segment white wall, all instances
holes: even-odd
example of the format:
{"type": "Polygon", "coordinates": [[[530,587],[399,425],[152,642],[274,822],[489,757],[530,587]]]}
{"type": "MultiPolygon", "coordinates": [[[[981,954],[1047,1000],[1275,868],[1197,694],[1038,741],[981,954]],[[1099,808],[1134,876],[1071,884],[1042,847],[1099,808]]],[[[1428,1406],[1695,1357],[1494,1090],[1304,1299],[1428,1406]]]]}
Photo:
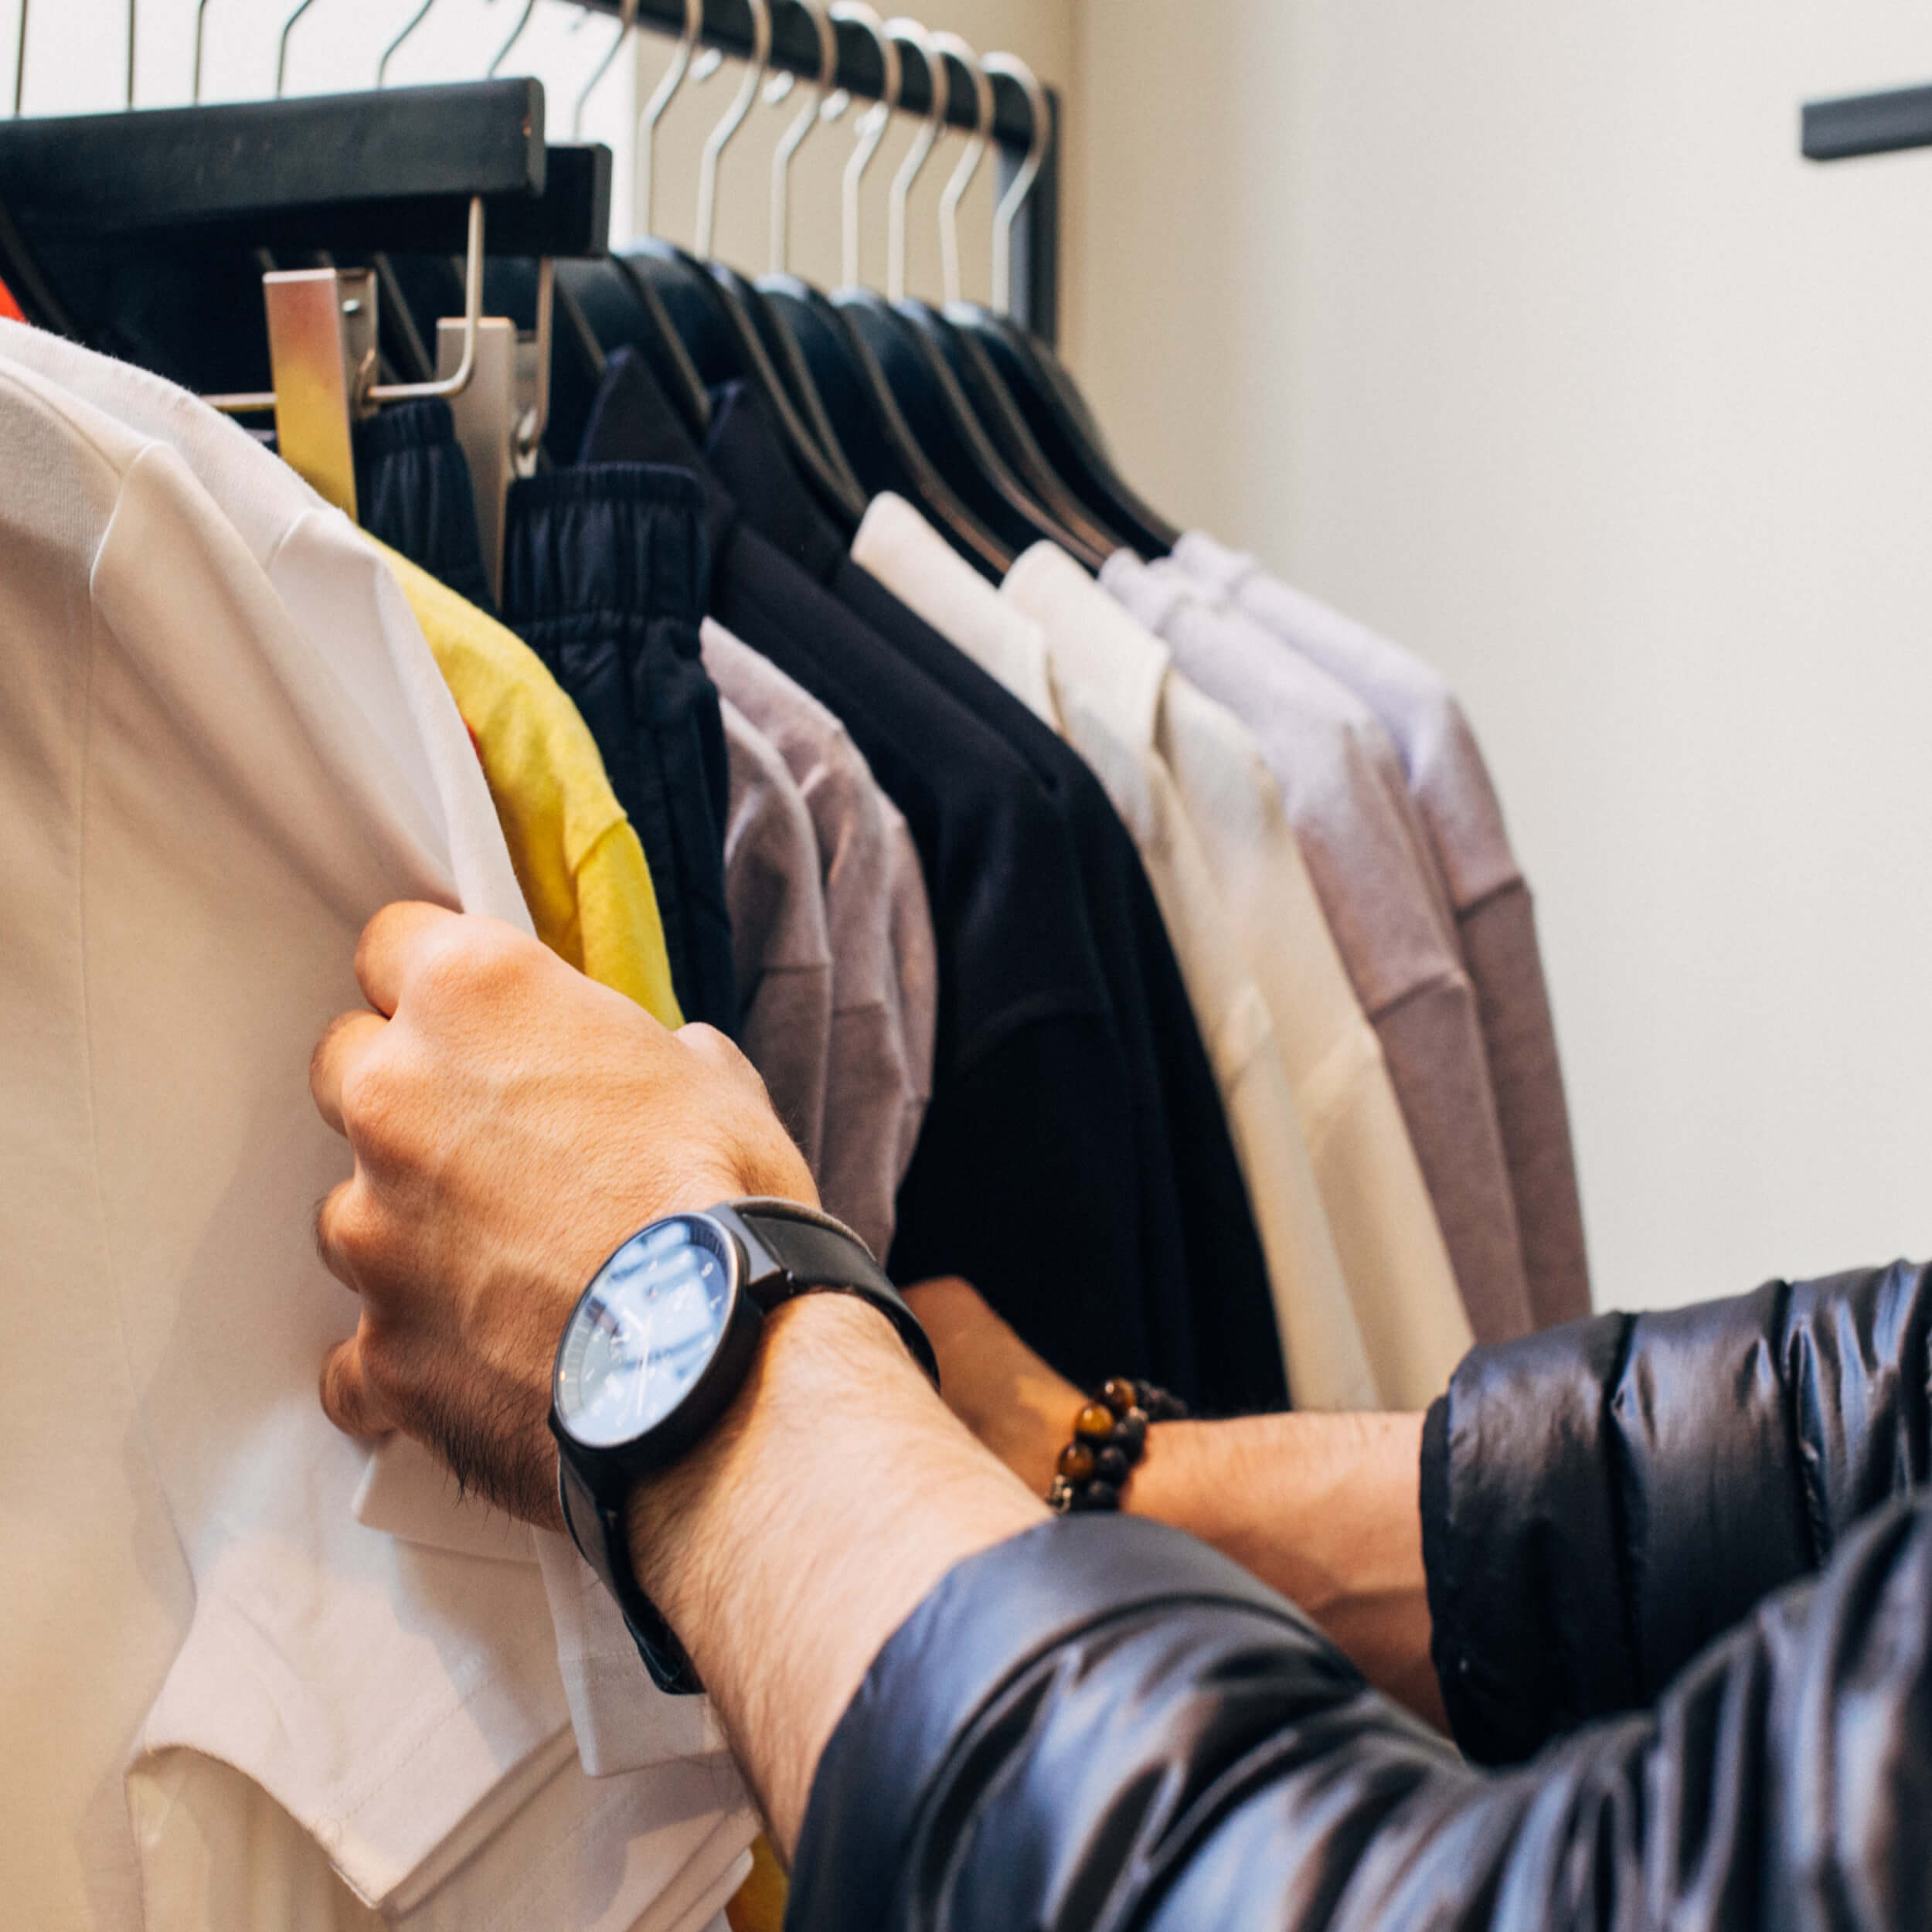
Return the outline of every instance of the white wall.
{"type": "Polygon", "coordinates": [[[1801,97],[1932,79],[1932,15],[1903,1],[1633,0],[1597,9],[1495,0],[1436,9],[1379,0],[1080,0],[1081,289],[1073,357],[1130,471],[1179,518],[1200,520],[1427,654],[1461,689],[1489,750],[1538,898],[1577,1126],[1600,1301],[1668,1302],[1932,1245],[1932,152],[1818,168],[1796,156],[1801,97]]]}

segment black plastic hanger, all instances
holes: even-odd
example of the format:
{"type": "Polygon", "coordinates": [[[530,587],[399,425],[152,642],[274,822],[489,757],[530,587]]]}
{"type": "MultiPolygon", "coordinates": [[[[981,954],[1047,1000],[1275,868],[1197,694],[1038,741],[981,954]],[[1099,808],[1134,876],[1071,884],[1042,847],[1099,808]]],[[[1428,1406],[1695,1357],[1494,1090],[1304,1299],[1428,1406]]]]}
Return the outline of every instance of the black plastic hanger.
{"type": "MultiPolygon", "coordinates": [[[[818,388],[833,429],[868,492],[893,491],[916,504],[961,553],[987,573],[1002,577],[1018,553],[991,529],[958,496],[907,423],[874,352],[850,318],[825,294],[795,276],[774,272],[757,284],[774,320],[789,335],[818,388]]],[[[855,286],[859,279],[859,214],[862,178],[877,149],[900,89],[899,49],[869,7],[842,9],[841,18],[875,43],[883,78],[880,100],[859,125],[858,144],[844,173],[842,200],[844,280],[855,286]]],[[[781,148],[780,163],[789,159],[789,149],[781,148]]]]}
{"type": "Polygon", "coordinates": [[[760,341],[806,428],[837,469],[850,480],[855,488],[862,488],[808,367],[788,332],[776,320],[755,283],[737,270],[720,261],[707,264],[710,274],[751,319],[760,341]]]}
{"type": "Polygon", "coordinates": [[[758,313],[758,291],[741,276],[717,277],[699,257],[709,251],[719,165],[723,150],[748,113],[769,58],[771,27],[768,0],[753,0],[753,56],[739,93],[706,141],[702,164],[696,254],[652,236],[655,141],[658,124],[682,83],[705,19],[702,0],[685,0],[685,23],[669,66],[639,117],[636,216],[645,233],[624,251],[624,259],[655,289],[706,385],[713,386],[732,381],[747,381],[765,400],[785,450],[823,507],[849,532],[864,514],[865,493],[838,447],[822,444],[808,426],[765,344],[770,320],[758,313]]]}
{"type": "Polygon", "coordinates": [[[859,480],[821,446],[806,427],[775,368],[750,312],[696,260],[669,243],[645,237],[623,251],[623,257],[655,287],[707,387],[737,379],[749,382],[767,403],[789,456],[825,507],[847,531],[855,530],[863,514],[867,495],[859,480]]]}
{"type": "Polygon", "coordinates": [[[833,298],[878,365],[920,448],[967,508],[1016,553],[1042,539],[1069,545],[1089,567],[1097,570],[1104,558],[1050,517],[1017,478],[984,430],[951,372],[930,342],[893,306],[905,298],[909,198],[944,126],[948,85],[934,38],[915,21],[900,18],[884,25],[888,40],[917,54],[929,103],[920,129],[891,184],[888,200],[888,298],[849,286],[833,298]]]}
{"type": "MultiPolygon", "coordinates": [[[[1181,533],[1126,483],[1108,454],[1084,400],[1048,346],[1009,318],[1014,225],[1036,182],[1053,137],[1052,106],[1046,90],[1026,63],[1006,53],[989,55],[975,64],[968,52],[960,64],[971,73],[976,64],[986,83],[996,75],[1022,90],[1028,104],[1032,135],[1024,160],[995,212],[993,302],[988,308],[959,301],[956,272],[950,274],[945,318],[981,347],[1046,459],[1093,517],[1141,553],[1151,557],[1170,552],[1181,533]]],[[[988,128],[992,118],[990,85],[981,88],[978,121],[988,128]]],[[[948,253],[956,257],[956,240],[948,253]]]]}
{"type": "MultiPolygon", "coordinates": [[[[1018,483],[1063,532],[1063,545],[1090,563],[1124,546],[1121,535],[1097,522],[1048,462],[985,349],[928,302],[899,298],[893,306],[910,327],[918,332],[950,372],[975,421],[1018,483]]],[[[996,113],[992,77],[971,45],[955,33],[944,31],[928,35],[920,44],[933,87],[945,87],[949,117],[959,103],[958,77],[964,75],[971,93],[972,131],[940,199],[938,214],[942,270],[947,300],[957,301],[963,291],[957,213],[989,147],[996,113]]]]}
{"type": "Polygon", "coordinates": [[[711,411],[709,393],[654,284],[621,255],[600,263],[559,264],[557,293],[560,304],[568,298],[577,305],[600,347],[607,353],[623,346],[633,349],[647,362],[661,389],[688,430],[699,440],[709,432],[711,411]]]}
{"type": "Polygon", "coordinates": [[[918,446],[967,507],[1016,554],[1039,540],[1052,541],[1068,549],[1089,569],[1097,572],[1106,556],[1049,515],[1015,476],[987,435],[951,371],[926,335],[883,298],[868,290],[842,291],[833,300],[875,357],[918,446]]]}
{"type": "Polygon", "coordinates": [[[1124,535],[1128,546],[1148,558],[1165,555],[1179,539],[1180,531],[1150,506],[1121,478],[1108,455],[1066,398],[1072,378],[1053,372],[1049,350],[1008,319],[971,304],[950,304],[945,315],[984,347],[1047,460],[1096,519],[1124,535]]]}
{"type": "Polygon", "coordinates": [[[1046,511],[1086,546],[1104,556],[1129,545],[1126,537],[1094,516],[1049,463],[983,343],[930,304],[913,300],[899,306],[909,323],[924,333],[948,366],[981,426],[1010,467],[1046,511]]]}
{"type": "Polygon", "coordinates": [[[826,296],[795,277],[764,277],[759,284],[779,325],[788,330],[812,374],[838,434],[869,494],[891,490],[917,505],[961,554],[991,576],[1004,577],[1018,552],[983,523],[953,490],[907,423],[876,358],[847,315],[826,296]]]}

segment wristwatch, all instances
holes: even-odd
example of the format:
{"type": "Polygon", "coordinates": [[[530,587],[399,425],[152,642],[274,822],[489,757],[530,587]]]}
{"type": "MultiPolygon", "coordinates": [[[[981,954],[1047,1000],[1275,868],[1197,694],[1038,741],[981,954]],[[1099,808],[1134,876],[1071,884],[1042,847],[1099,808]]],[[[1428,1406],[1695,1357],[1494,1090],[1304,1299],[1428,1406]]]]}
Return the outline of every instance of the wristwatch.
{"type": "Polygon", "coordinates": [[[937,1388],[937,1364],[923,1329],[856,1234],[832,1217],[787,1201],[750,1198],[658,1220],[627,1240],[597,1271],[566,1322],[556,1357],[549,1423],[560,1450],[560,1486],[564,1519],[576,1545],[614,1595],[654,1682],[668,1693],[695,1693],[702,1688],[680,1642],[638,1584],[629,1554],[625,1505],[638,1478],[676,1461],[701,1439],[726,1411],[749,1373],[764,1315],[803,1292],[830,1291],[859,1295],[884,1313],[937,1388]]]}

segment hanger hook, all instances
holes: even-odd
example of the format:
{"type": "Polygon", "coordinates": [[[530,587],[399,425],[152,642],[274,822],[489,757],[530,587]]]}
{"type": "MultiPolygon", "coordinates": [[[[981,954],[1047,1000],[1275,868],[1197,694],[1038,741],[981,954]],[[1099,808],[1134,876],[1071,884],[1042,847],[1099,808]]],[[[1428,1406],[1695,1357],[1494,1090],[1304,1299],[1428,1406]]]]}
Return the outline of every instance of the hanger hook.
{"type": "Polygon", "coordinates": [[[944,124],[948,84],[931,34],[920,22],[903,15],[886,22],[884,31],[890,40],[913,48],[926,68],[930,97],[929,109],[891,184],[888,201],[888,299],[895,303],[904,301],[906,294],[906,216],[910,192],[933,151],[944,124]]]}
{"type": "Polygon", "coordinates": [[[771,179],[770,262],[771,273],[781,275],[787,271],[788,253],[788,208],[790,168],[795,154],[819,118],[821,110],[836,77],[838,56],[836,31],[824,0],[797,0],[812,21],[819,41],[820,65],[812,96],[790,124],[774,149],[771,179]]]}
{"type": "Polygon", "coordinates": [[[498,49],[486,70],[487,77],[495,77],[530,22],[536,10],[537,0],[526,0],[526,4],[512,32],[498,49]]]}
{"type": "Polygon", "coordinates": [[[633,223],[641,234],[653,233],[655,143],[658,124],[685,80],[704,21],[703,0],[685,0],[685,25],[668,65],[639,116],[636,140],[636,175],[633,223]]]}
{"type": "Polygon", "coordinates": [[[975,90],[975,128],[941,196],[939,217],[944,300],[950,304],[963,300],[958,227],[958,208],[981,164],[989,141],[994,107],[992,82],[974,49],[958,34],[943,31],[933,36],[933,45],[943,60],[948,57],[968,74],[975,90]]]}
{"type": "Polygon", "coordinates": [[[125,107],[131,111],[135,104],[136,55],[137,43],[137,0],[127,0],[127,53],[125,88],[125,107]]]}
{"type": "Polygon", "coordinates": [[[1009,79],[1020,87],[1028,100],[1030,118],[1029,144],[1026,158],[995,210],[993,225],[992,309],[1002,317],[1011,315],[1012,229],[1034,186],[1051,142],[1053,134],[1051,103],[1046,90],[1030,67],[1011,53],[995,53],[985,56],[981,64],[987,75],[1009,79]]]}
{"type": "Polygon", "coordinates": [[[26,63],[29,14],[29,0],[20,0],[13,101],[14,117],[18,118],[22,112],[26,63]]]}
{"type": "Polygon", "coordinates": [[[191,102],[198,104],[202,98],[206,21],[210,0],[198,0],[196,19],[191,95],[191,102]]]}
{"type": "MultiPolygon", "coordinates": [[[[422,24],[437,4],[438,0],[423,0],[423,3],[384,49],[379,60],[376,83],[379,88],[386,86],[386,73],[392,59],[422,24]]],[[[204,11],[208,0],[201,0],[204,11]]]]}
{"type": "Polygon", "coordinates": [[[573,140],[581,139],[583,122],[587,102],[636,29],[640,0],[623,0],[618,31],[605,56],[579,93],[573,110],[573,140]]]}
{"type": "Polygon", "coordinates": [[[723,152],[742,125],[756,99],[768,68],[772,42],[773,25],[770,0],[747,0],[753,22],[753,52],[737,94],[706,141],[701,156],[698,206],[693,252],[701,257],[709,257],[713,250],[718,176],[723,152]]]}
{"type": "MultiPolygon", "coordinates": [[[[315,3],[315,0],[300,0],[284,24],[279,41],[275,85],[275,97],[279,99],[284,96],[291,35],[296,25],[315,3]]],[[[134,0],[130,0],[131,15],[134,0]]]]}
{"type": "Polygon", "coordinates": [[[862,0],[836,0],[830,12],[835,22],[855,25],[873,39],[879,49],[882,67],[882,98],[859,121],[855,148],[845,172],[842,182],[842,277],[845,286],[858,287],[860,273],[859,227],[861,188],[864,175],[883,139],[893,110],[897,106],[902,85],[902,72],[898,43],[886,35],[878,13],[862,0]]]}

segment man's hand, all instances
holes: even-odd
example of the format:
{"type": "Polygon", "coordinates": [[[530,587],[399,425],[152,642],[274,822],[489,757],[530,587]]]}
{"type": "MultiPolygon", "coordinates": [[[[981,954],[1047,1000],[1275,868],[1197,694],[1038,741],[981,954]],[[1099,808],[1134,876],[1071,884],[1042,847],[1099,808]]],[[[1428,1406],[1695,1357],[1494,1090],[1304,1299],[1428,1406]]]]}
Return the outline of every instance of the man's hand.
{"type": "MultiPolygon", "coordinates": [[[[1422,1556],[1419,1493],[1420,1416],[1298,1413],[1159,1424],[1148,1433],[1145,1458],[1131,1475],[1123,1507],[1186,1531],[1218,1547],[1307,1611],[1376,1682],[1434,1723],[1445,1723],[1429,1649],[1430,1624],[1422,1556]]],[[[1045,1495],[1083,1397],[1027,1345],[967,1282],[956,1278],[923,1283],[906,1293],[935,1347],[945,1400],[961,1421],[1036,1495],[1045,1495]]]]}
{"type": "Polygon", "coordinates": [[[526,1520],[558,1527],[555,1449],[547,1428],[551,1366],[564,1321],[594,1270],[627,1236],[659,1216],[750,1194],[818,1202],[809,1169],[773,1113],[757,1073],[724,1036],[699,1025],[670,1032],[628,998],[587,981],[534,940],[495,921],[407,903],[379,912],[362,934],[355,971],[372,1010],[341,1016],[327,1031],[311,1063],[311,1089],[323,1116],[350,1141],[355,1172],[321,1203],[316,1229],[324,1261],[362,1301],[359,1329],[325,1365],[321,1400],[338,1427],[362,1437],[402,1429],[444,1456],[463,1482],[526,1520]]]}

